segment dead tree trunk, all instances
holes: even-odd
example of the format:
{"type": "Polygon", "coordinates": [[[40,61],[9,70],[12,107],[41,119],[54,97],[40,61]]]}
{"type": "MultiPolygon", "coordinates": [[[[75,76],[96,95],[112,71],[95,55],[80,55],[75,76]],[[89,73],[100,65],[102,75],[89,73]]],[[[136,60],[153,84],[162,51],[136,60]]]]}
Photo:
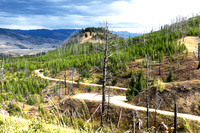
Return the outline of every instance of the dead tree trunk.
{"type": "Polygon", "coordinates": [[[123,46],[124,58],[124,63],[126,63],[126,47],[127,43],[125,37],[123,43],[124,43],[123,46]]]}
{"type": "Polygon", "coordinates": [[[107,112],[107,118],[106,119],[107,123],[106,124],[108,128],[108,126],[110,115],[110,111],[109,113],[110,107],[110,88],[109,86],[108,95],[108,99],[107,112]]]}
{"type": "MultiPolygon", "coordinates": [[[[66,66],[65,68],[65,77],[64,75],[65,81],[65,95],[67,95],[66,88],[67,87],[66,84],[66,66]]],[[[68,93],[69,95],[69,92],[68,93]]]]}
{"type": "Polygon", "coordinates": [[[146,88],[147,86],[146,91],[146,101],[147,115],[146,113],[147,117],[147,132],[149,132],[149,94],[148,81],[148,57],[147,55],[146,66],[146,88]]]}
{"type": "Polygon", "coordinates": [[[3,88],[2,81],[0,81],[1,87],[1,96],[2,98],[2,94],[3,88]]]}
{"type": "Polygon", "coordinates": [[[174,133],[178,132],[177,131],[177,110],[178,112],[177,108],[176,99],[176,94],[177,88],[175,88],[175,92],[174,101],[174,133]]]}
{"type": "Polygon", "coordinates": [[[135,113],[136,112],[132,111],[133,118],[132,123],[132,129],[133,127],[132,131],[133,129],[133,133],[135,133],[135,113]]]}
{"type": "Polygon", "coordinates": [[[198,59],[199,63],[198,66],[198,70],[200,67],[200,43],[198,43],[198,59]]]}
{"type": "Polygon", "coordinates": [[[155,94],[156,92],[155,97],[155,118],[154,123],[155,129],[155,133],[157,132],[157,114],[158,100],[158,86],[157,84],[156,90],[155,94]]]}
{"type": "MultiPolygon", "coordinates": [[[[149,76],[148,73],[149,75],[148,70],[148,64],[149,66],[148,61],[148,49],[146,52],[146,101],[147,115],[146,113],[147,117],[147,132],[149,132],[149,94],[148,81],[149,76]]],[[[144,35],[144,48],[145,46],[145,33],[144,35]]]]}
{"type": "Polygon", "coordinates": [[[108,24],[106,21],[105,26],[106,26],[105,29],[106,27],[105,32],[106,41],[105,43],[104,58],[103,74],[103,81],[102,96],[102,110],[101,119],[101,123],[100,125],[103,130],[103,125],[105,113],[105,99],[106,101],[105,96],[106,82],[107,69],[108,55],[108,35],[109,33],[108,28],[108,24]]]}
{"type": "Polygon", "coordinates": [[[59,91],[59,99],[61,99],[62,94],[61,93],[61,89],[62,85],[61,87],[61,82],[60,80],[59,91]]]}
{"type": "Polygon", "coordinates": [[[120,111],[119,120],[118,118],[117,128],[119,128],[119,126],[121,118],[122,112],[122,108],[120,111]]]}
{"type": "Polygon", "coordinates": [[[71,89],[72,93],[73,94],[74,94],[73,91],[73,81],[74,69],[72,69],[72,91],[71,89]]]}

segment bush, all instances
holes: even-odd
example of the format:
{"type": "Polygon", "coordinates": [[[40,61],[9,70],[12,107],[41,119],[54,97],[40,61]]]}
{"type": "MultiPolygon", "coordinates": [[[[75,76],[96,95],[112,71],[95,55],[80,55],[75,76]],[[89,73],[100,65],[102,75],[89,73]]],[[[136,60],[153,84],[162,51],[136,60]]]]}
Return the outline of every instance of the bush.
{"type": "Polygon", "coordinates": [[[39,120],[32,120],[30,124],[29,125],[29,129],[30,131],[39,132],[44,132],[45,127],[44,124],[45,126],[44,120],[43,122],[40,118],[39,120]]]}
{"type": "Polygon", "coordinates": [[[73,123],[73,127],[76,129],[79,128],[77,129],[82,129],[86,131],[88,130],[88,125],[84,123],[86,122],[82,119],[74,119],[73,123]]]}
{"type": "Polygon", "coordinates": [[[113,86],[117,84],[117,79],[114,79],[113,78],[112,83],[113,86]]]}
{"type": "Polygon", "coordinates": [[[27,101],[27,102],[29,105],[33,105],[34,103],[33,99],[30,97],[29,97],[27,101]]]}
{"type": "Polygon", "coordinates": [[[189,125],[185,124],[182,126],[182,128],[185,132],[186,131],[189,129],[189,125]]]}
{"type": "Polygon", "coordinates": [[[23,97],[22,97],[21,93],[18,93],[16,96],[16,101],[22,102],[23,101],[23,97]]]}
{"type": "Polygon", "coordinates": [[[83,71],[82,76],[84,78],[89,78],[90,76],[89,72],[87,71],[83,71]]]}
{"type": "Polygon", "coordinates": [[[32,95],[32,97],[29,97],[27,101],[27,103],[31,105],[36,104],[40,104],[43,100],[43,99],[39,94],[36,94],[32,95]]]}
{"type": "Polygon", "coordinates": [[[126,98],[128,101],[132,99],[135,95],[135,91],[129,87],[128,86],[128,90],[126,92],[126,98]]]}
{"type": "Polygon", "coordinates": [[[0,101],[2,104],[3,100],[3,99],[0,95],[0,101]]]}
{"type": "Polygon", "coordinates": [[[60,117],[59,119],[62,125],[67,125],[65,126],[69,125],[70,121],[70,119],[63,115],[61,119],[60,117]]]}
{"type": "Polygon", "coordinates": [[[174,80],[173,74],[171,70],[167,78],[167,82],[173,82],[174,80]]]}
{"type": "Polygon", "coordinates": [[[103,83],[103,79],[104,78],[100,77],[98,83],[101,84],[103,83]]]}
{"type": "Polygon", "coordinates": [[[88,90],[88,92],[90,92],[94,89],[90,86],[88,90]]]}
{"type": "Polygon", "coordinates": [[[158,90],[161,94],[165,89],[165,85],[162,81],[158,80],[158,90]]]}
{"type": "Polygon", "coordinates": [[[17,115],[21,113],[21,111],[20,107],[15,104],[9,104],[8,107],[8,113],[11,115],[17,115]]]}
{"type": "Polygon", "coordinates": [[[88,36],[87,32],[86,34],[85,32],[85,38],[89,37],[88,36]]]}
{"type": "Polygon", "coordinates": [[[152,83],[152,85],[156,85],[156,81],[157,83],[156,78],[155,75],[152,83]]]}
{"type": "Polygon", "coordinates": [[[146,81],[143,75],[142,71],[140,71],[140,73],[139,71],[137,75],[136,82],[134,78],[135,77],[132,77],[130,82],[129,85],[128,89],[126,93],[126,96],[127,100],[130,100],[145,88],[146,88],[146,81]]]}

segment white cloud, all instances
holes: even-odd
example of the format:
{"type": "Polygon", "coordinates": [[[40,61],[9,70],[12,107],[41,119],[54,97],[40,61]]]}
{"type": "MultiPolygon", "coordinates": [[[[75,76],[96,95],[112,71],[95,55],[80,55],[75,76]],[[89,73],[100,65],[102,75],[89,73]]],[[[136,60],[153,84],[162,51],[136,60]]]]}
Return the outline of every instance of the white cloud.
{"type": "MultiPolygon", "coordinates": [[[[189,0],[191,1],[185,0],[133,0],[129,1],[118,1],[114,2],[110,5],[111,9],[112,10],[116,12],[118,14],[111,16],[105,16],[105,18],[109,18],[110,21],[117,25],[117,24],[120,25],[120,23],[125,23],[132,24],[130,23],[136,24],[138,24],[142,25],[136,28],[130,27],[129,28],[131,29],[128,31],[132,31],[135,29],[136,31],[140,31],[148,29],[147,31],[148,31],[154,27],[154,29],[161,25],[168,24],[179,15],[184,16],[191,16],[193,12],[194,14],[199,13],[200,9],[199,7],[200,3],[200,1],[198,0],[189,0]]],[[[123,29],[127,30],[127,27],[132,25],[128,25],[123,29]]],[[[119,28],[122,30],[123,27],[119,28]]]]}
{"type": "Polygon", "coordinates": [[[26,30],[29,29],[27,30],[36,29],[44,29],[44,27],[33,25],[0,25],[2,29],[3,28],[12,29],[17,29],[26,30]]]}
{"type": "MultiPolygon", "coordinates": [[[[25,29],[44,28],[54,29],[59,28],[84,28],[90,26],[100,26],[98,21],[107,20],[111,23],[113,29],[116,30],[134,32],[146,32],[152,29],[158,29],[159,26],[170,23],[171,19],[175,19],[178,15],[185,16],[192,15],[192,13],[200,13],[200,7],[199,9],[200,1],[198,0],[143,0],[119,0],[114,2],[110,1],[106,3],[106,1],[102,1],[92,0],[85,3],[80,1],[78,2],[74,2],[71,0],[44,0],[47,4],[42,6],[37,10],[32,10],[37,12],[32,14],[16,14],[0,11],[0,18],[1,20],[0,27],[21,28],[25,29]],[[49,2],[52,4],[48,5],[48,3],[49,2]],[[39,13],[41,15],[35,15],[39,13]],[[41,7],[45,7],[44,9],[41,7]]],[[[37,9],[34,5],[33,9],[37,9]]],[[[41,1],[39,0],[32,0],[35,1],[41,1]]]]}

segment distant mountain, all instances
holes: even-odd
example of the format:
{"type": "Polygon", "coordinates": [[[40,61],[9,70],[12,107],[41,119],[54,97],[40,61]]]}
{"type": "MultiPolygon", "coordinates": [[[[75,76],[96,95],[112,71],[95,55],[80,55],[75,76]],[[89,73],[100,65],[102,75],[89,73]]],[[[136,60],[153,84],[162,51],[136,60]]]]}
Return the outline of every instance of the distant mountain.
{"type": "MultiPolygon", "coordinates": [[[[6,29],[0,28],[0,53],[7,54],[16,55],[20,55],[35,54],[41,52],[52,50],[56,49],[59,45],[63,43],[66,39],[72,35],[72,33],[79,33],[81,38],[83,37],[83,40],[86,41],[90,37],[86,38],[85,37],[85,33],[84,35],[81,31],[83,30],[71,29],[62,29],[50,30],[46,29],[28,30],[20,30],[6,29]]],[[[126,38],[136,36],[141,34],[135,33],[130,33],[126,31],[117,32],[113,31],[111,31],[112,33],[117,34],[121,37],[125,37],[126,38]]],[[[87,28],[83,31],[88,32],[88,37],[90,32],[94,30],[101,30],[100,28],[96,28],[92,27],[94,28],[87,28]]],[[[72,40],[73,40],[78,36],[74,36],[72,40]]],[[[73,34],[73,35],[77,35],[75,34],[73,34]]]]}
{"type": "Polygon", "coordinates": [[[33,37],[38,37],[49,38],[57,40],[62,41],[66,40],[71,34],[77,31],[80,31],[76,29],[60,29],[54,30],[42,29],[38,29],[36,30],[12,30],[14,31],[21,34],[35,36],[33,37]]]}
{"type": "Polygon", "coordinates": [[[47,51],[55,49],[60,45],[58,44],[62,44],[64,40],[66,40],[72,33],[76,31],[75,29],[51,30],[44,30],[46,29],[38,30],[16,30],[6,29],[0,28],[0,53],[7,54],[17,55],[34,54],[45,51],[47,51]]]}
{"type": "Polygon", "coordinates": [[[127,38],[132,37],[138,36],[143,34],[141,33],[131,33],[127,31],[111,31],[111,32],[120,36],[121,37],[127,38]]]}

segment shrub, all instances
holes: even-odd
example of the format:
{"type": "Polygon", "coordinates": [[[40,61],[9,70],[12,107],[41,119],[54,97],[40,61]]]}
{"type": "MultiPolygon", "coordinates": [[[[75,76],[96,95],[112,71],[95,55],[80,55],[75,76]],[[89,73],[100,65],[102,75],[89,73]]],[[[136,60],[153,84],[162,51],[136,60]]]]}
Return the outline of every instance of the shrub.
{"type": "Polygon", "coordinates": [[[171,70],[167,78],[167,82],[173,82],[174,80],[173,74],[171,70]]]}
{"type": "Polygon", "coordinates": [[[90,92],[94,89],[90,86],[88,90],[88,92],[90,92]]]}
{"type": "Polygon", "coordinates": [[[82,76],[84,78],[89,78],[90,76],[89,72],[87,71],[83,71],[82,76]]]}
{"type": "Polygon", "coordinates": [[[113,78],[112,83],[113,86],[117,84],[117,79],[114,79],[113,78]]]}
{"type": "Polygon", "coordinates": [[[86,131],[88,130],[88,125],[84,123],[86,122],[82,119],[75,119],[73,122],[73,126],[75,129],[79,128],[77,129],[82,129],[86,131]]]}
{"type": "Polygon", "coordinates": [[[36,104],[40,104],[43,100],[43,99],[39,94],[36,94],[32,95],[32,97],[29,97],[27,101],[27,103],[31,105],[36,104]]]}
{"type": "Polygon", "coordinates": [[[3,99],[0,95],[0,101],[2,104],[3,100],[3,99]]]}
{"type": "Polygon", "coordinates": [[[85,38],[89,37],[88,36],[87,32],[86,34],[85,32],[85,38]]]}
{"type": "Polygon", "coordinates": [[[162,81],[158,80],[158,90],[160,93],[164,91],[165,89],[165,85],[162,81]]]}
{"type": "Polygon", "coordinates": [[[134,96],[135,95],[135,91],[129,87],[128,86],[128,90],[126,92],[126,98],[127,100],[131,100],[134,96]]]}
{"type": "Polygon", "coordinates": [[[152,85],[156,85],[157,82],[155,76],[154,77],[152,84],[152,85]]]}
{"type": "Polygon", "coordinates": [[[189,129],[189,125],[185,124],[182,126],[182,127],[184,131],[187,131],[189,129]]]}
{"type": "Polygon", "coordinates": [[[17,115],[21,113],[21,111],[20,107],[15,104],[9,104],[8,107],[8,113],[11,115],[17,115]]]}
{"type": "Polygon", "coordinates": [[[135,80],[133,76],[132,76],[131,80],[129,84],[128,91],[127,89],[126,96],[127,100],[130,100],[145,88],[146,88],[146,81],[143,75],[142,71],[140,71],[139,73],[138,71],[137,77],[135,82],[135,80]]]}
{"type": "Polygon", "coordinates": [[[34,103],[33,99],[30,97],[29,97],[27,101],[27,102],[29,105],[33,105],[34,103]]]}
{"type": "Polygon", "coordinates": [[[67,126],[68,124],[69,126],[70,120],[70,119],[63,115],[61,119],[60,117],[59,119],[61,123],[62,124],[67,126]]]}
{"type": "Polygon", "coordinates": [[[18,93],[16,96],[16,101],[22,102],[23,101],[23,97],[22,97],[21,93],[18,93]]]}
{"type": "Polygon", "coordinates": [[[100,77],[98,83],[101,84],[103,83],[103,79],[104,78],[100,77]]]}
{"type": "Polygon", "coordinates": [[[29,131],[40,132],[44,132],[45,127],[44,126],[45,124],[43,120],[42,122],[40,118],[39,120],[32,120],[30,124],[29,125],[29,131]]]}

